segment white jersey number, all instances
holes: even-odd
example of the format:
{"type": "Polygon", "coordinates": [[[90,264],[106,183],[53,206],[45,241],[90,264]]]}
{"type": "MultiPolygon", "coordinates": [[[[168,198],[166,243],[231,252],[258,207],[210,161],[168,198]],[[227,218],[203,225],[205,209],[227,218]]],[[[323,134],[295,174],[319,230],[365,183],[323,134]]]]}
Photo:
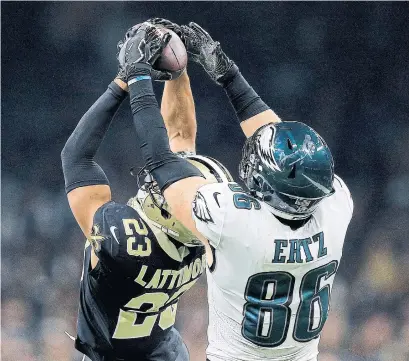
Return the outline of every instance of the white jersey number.
{"type": "MultiPolygon", "coordinates": [[[[281,345],[286,339],[290,323],[291,313],[290,305],[293,299],[294,283],[294,276],[286,272],[278,271],[261,273],[251,276],[248,281],[245,292],[245,298],[247,302],[244,307],[244,319],[242,325],[242,334],[244,338],[257,345],[265,347],[275,347],[281,345]]],[[[301,282],[299,292],[300,300],[293,331],[293,338],[299,342],[307,342],[319,336],[328,316],[330,293],[330,286],[326,285],[320,288],[321,279],[327,279],[335,273],[339,263],[335,260],[325,265],[314,269],[305,274],[301,282]],[[317,309],[317,305],[319,309],[319,315],[313,313],[317,309]]]]}

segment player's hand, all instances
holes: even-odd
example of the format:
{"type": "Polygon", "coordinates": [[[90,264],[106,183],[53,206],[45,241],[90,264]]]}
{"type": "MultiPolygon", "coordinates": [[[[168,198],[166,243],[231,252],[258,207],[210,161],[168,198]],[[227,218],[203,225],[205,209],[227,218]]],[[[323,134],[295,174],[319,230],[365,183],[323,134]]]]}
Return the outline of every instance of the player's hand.
{"type": "Polygon", "coordinates": [[[156,26],[161,26],[172,31],[177,34],[184,44],[185,42],[184,35],[181,26],[166,19],[160,18],[152,18],[146,21],[156,26]]]}
{"type": "MultiPolygon", "coordinates": [[[[120,80],[125,83],[126,83],[126,73],[124,68],[120,63],[118,66],[118,72],[115,78],[120,80]]],[[[119,53],[123,45],[123,43],[121,40],[117,45],[117,59],[119,55],[119,53]]]]}
{"type": "MultiPolygon", "coordinates": [[[[117,45],[118,50],[117,55],[118,60],[120,52],[127,40],[136,35],[138,29],[144,24],[139,24],[132,27],[126,32],[124,40],[119,41],[117,45]]],[[[171,80],[172,76],[169,72],[156,70],[157,69],[151,69],[151,79],[158,81],[164,81],[171,80]]],[[[127,81],[126,74],[124,66],[120,62],[118,69],[118,73],[116,78],[126,83],[127,81]]],[[[122,57],[125,55],[123,54],[120,56],[122,57]]],[[[123,51],[125,51],[125,47],[124,49],[123,51]]]]}
{"type": "MultiPolygon", "coordinates": [[[[177,35],[179,36],[183,43],[185,43],[183,33],[181,28],[179,25],[168,20],[163,18],[152,18],[147,20],[147,22],[153,24],[154,26],[163,27],[172,31],[177,35]]],[[[161,81],[172,80],[172,76],[170,72],[162,71],[160,71],[153,69],[151,75],[153,80],[161,81]]]]}
{"type": "Polygon", "coordinates": [[[117,78],[125,82],[127,81],[126,73],[125,68],[125,56],[126,46],[128,43],[129,39],[136,35],[136,34],[138,30],[142,25],[143,24],[138,24],[128,29],[123,40],[120,40],[117,44],[117,54],[116,54],[119,65],[118,66],[118,73],[116,77],[117,78]]]}
{"type": "Polygon", "coordinates": [[[157,70],[152,68],[151,73],[151,78],[156,81],[167,81],[172,79],[172,75],[170,72],[157,70]]]}
{"type": "Polygon", "coordinates": [[[118,56],[119,63],[125,70],[125,74],[127,82],[131,79],[142,74],[146,74],[146,70],[152,71],[152,66],[161,54],[164,48],[170,40],[171,36],[170,34],[160,34],[157,30],[157,28],[147,23],[143,23],[134,30],[135,26],[126,33],[124,41],[118,45],[120,49],[118,56]]]}
{"type": "Polygon", "coordinates": [[[190,59],[202,65],[205,70],[214,81],[220,85],[219,80],[221,78],[234,66],[234,62],[230,60],[222,50],[219,42],[213,40],[209,34],[197,24],[191,21],[188,26],[182,25],[181,27],[186,48],[189,58],[190,59]]]}

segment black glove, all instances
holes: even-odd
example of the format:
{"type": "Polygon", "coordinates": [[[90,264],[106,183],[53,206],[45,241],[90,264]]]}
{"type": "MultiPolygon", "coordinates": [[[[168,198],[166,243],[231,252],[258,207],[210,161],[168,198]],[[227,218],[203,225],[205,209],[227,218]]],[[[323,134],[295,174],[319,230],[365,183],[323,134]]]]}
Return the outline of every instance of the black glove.
{"type": "MultiPolygon", "coordinates": [[[[157,70],[152,68],[151,73],[151,78],[156,81],[164,81],[171,80],[172,76],[170,72],[157,70]]],[[[118,68],[118,72],[116,76],[116,78],[120,79],[126,83],[127,82],[125,69],[119,64],[118,68]]],[[[117,46],[118,48],[117,59],[119,55],[119,53],[124,43],[123,41],[120,41],[117,46]]]]}
{"type": "Polygon", "coordinates": [[[145,75],[148,70],[151,74],[152,79],[157,80],[167,80],[171,78],[170,73],[153,70],[152,66],[161,54],[164,48],[170,41],[171,35],[167,33],[163,34],[159,33],[155,27],[147,23],[143,23],[133,27],[127,31],[124,41],[118,43],[119,52],[118,55],[119,66],[123,68],[125,72],[125,77],[127,82],[141,74],[145,75]]]}
{"type": "MultiPolygon", "coordinates": [[[[115,78],[119,79],[126,83],[126,73],[124,68],[120,63],[118,66],[118,72],[115,78]]],[[[122,47],[123,46],[123,42],[121,40],[117,45],[117,59],[119,56],[119,54],[122,47]]]]}
{"type": "Polygon", "coordinates": [[[184,34],[183,33],[181,26],[166,19],[160,18],[152,18],[146,21],[158,27],[160,27],[161,26],[172,31],[177,34],[184,44],[185,44],[184,34]]]}
{"type": "MultiPolygon", "coordinates": [[[[146,21],[151,24],[152,24],[157,27],[162,27],[170,30],[177,34],[184,44],[184,39],[181,27],[177,24],[170,21],[166,19],[160,18],[152,18],[146,21]]],[[[151,72],[152,79],[159,81],[164,81],[173,79],[172,78],[172,76],[170,72],[155,70],[157,69],[152,69],[152,74],[151,72]]]]}
{"type": "Polygon", "coordinates": [[[192,22],[188,26],[182,25],[181,28],[185,45],[190,59],[202,65],[205,70],[214,81],[220,85],[223,85],[220,79],[229,72],[229,77],[233,71],[235,73],[239,72],[237,66],[227,56],[222,50],[219,42],[214,41],[208,33],[196,23],[192,22]]]}

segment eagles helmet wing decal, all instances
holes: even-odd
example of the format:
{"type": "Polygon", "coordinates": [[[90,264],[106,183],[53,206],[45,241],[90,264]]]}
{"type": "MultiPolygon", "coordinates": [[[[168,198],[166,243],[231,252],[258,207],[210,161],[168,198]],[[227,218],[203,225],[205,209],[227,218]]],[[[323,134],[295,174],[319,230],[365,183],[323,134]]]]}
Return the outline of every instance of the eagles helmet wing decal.
{"type": "Polygon", "coordinates": [[[199,192],[197,192],[195,199],[193,203],[193,211],[196,217],[197,218],[202,221],[207,223],[209,222],[214,223],[214,222],[211,216],[205,199],[203,195],[199,192]]]}
{"type": "Polygon", "coordinates": [[[272,169],[278,171],[282,171],[277,163],[277,162],[273,153],[274,149],[275,128],[272,124],[264,130],[261,134],[257,142],[259,154],[264,163],[268,164],[272,169]]]}

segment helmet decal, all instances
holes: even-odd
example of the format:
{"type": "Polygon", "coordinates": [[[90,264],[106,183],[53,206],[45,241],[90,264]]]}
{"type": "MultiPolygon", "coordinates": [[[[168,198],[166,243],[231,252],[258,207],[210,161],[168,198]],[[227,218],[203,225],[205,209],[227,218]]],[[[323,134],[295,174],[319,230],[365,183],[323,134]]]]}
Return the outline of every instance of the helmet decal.
{"type": "MultiPolygon", "coordinates": [[[[305,134],[305,137],[302,145],[300,149],[298,149],[293,153],[286,155],[283,152],[281,153],[282,157],[280,157],[280,165],[284,166],[285,162],[290,159],[290,163],[288,163],[288,166],[292,166],[297,163],[303,164],[303,160],[307,157],[312,158],[316,151],[316,147],[309,134],[305,134]]],[[[295,143],[294,148],[298,147],[295,143]]]]}
{"type": "Polygon", "coordinates": [[[315,153],[316,148],[314,143],[311,139],[311,137],[309,134],[305,134],[305,137],[303,142],[302,149],[306,154],[311,156],[311,155],[315,153]]]}
{"type": "Polygon", "coordinates": [[[274,149],[275,127],[270,125],[261,133],[259,137],[257,142],[259,154],[262,159],[267,165],[273,169],[280,171],[281,169],[277,163],[273,153],[274,149]]]}
{"type": "Polygon", "coordinates": [[[239,175],[253,195],[267,204],[281,217],[289,219],[304,219],[313,213],[322,199],[334,193],[333,182],[334,177],[333,160],[330,150],[325,142],[315,130],[303,123],[285,121],[280,123],[268,124],[262,127],[252,136],[247,139],[243,149],[242,159],[239,168],[239,175]]]}

